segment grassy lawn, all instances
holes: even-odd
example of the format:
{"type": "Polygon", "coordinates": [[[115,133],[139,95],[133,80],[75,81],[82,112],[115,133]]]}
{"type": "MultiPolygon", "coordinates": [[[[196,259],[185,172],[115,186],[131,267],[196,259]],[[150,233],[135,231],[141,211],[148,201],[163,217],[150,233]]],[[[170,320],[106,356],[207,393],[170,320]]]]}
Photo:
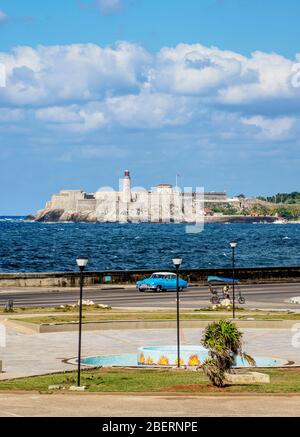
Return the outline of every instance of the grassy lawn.
{"type": "MultiPolygon", "coordinates": [[[[272,369],[264,370],[264,373],[268,373],[271,378],[271,383],[262,385],[228,386],[221,389],[213,387],[209,384],[208,380],[201,371],[194,372],[190,371],[181,371],[153,369],[98,369],[86,370],[82,372],[82,385],[86,385],[89,392],[164,392],[214,394],[231,393],[278,393],[300,393],[300,369],[294,369],[272,369]]],[[[25,390],[48,391],[48,385],[62,385],[67,388],[72,385],[76,384],[76,372],[64,373],[11,380],[9,381],[0,381],[0,391],[11,390],[25,390]]]]}
{"type": "MultiPolygon", "coordinates": [[[[70,323],[78,321],[78,307],[69,305],[61,307],[53,307],[47,308],[39,307],[33,308],[15,307],[13,312],[4,313],[4,307],[0,308],[0,314],[4,314],[15,320],[36,324],[70,323]]],[[[96,305],[92,306],[83,306],[84,321],[88,322],[125,320],[123,321],[138,320],[176,320],[176,312],[173,310],[143,310],[137,311],[133,310],[129,311],[124,309],[103,308],[96,305]]],[[[296,313],[291,311],[280,312],[276,311],[251,310],[237,307],[237,319],[244,320],[250,319],[259,320],[300,320],[300,313],[296,313]]],[[[231,318],[232,314],[232,309],[227,310],[223,308],[214,309],[209,307],[207,308],[188,310],[181,310],[181,320],[217,320],[231,318]]]]}
{"type": "MultiPolygon", "coordinates": [[[[128,312],[126,313],[93,314],[88,314],[83,316],[83,321],[89,322],[123,320],[127,321],[134,320],[176,320],[176,313],[140,312],[128,312]]],[[[36,316],[23,319],[22,321],[30,323],[38,324],[61,323],[66,323],[76,321],[78,321],[78,315],[51,315],[45,316],[36,316]]],[[[210,320],[214,319],[218,320],[221,318],[226,318],[230,316],[223,314],[203,314],[181,313],[181,320],[210,320]]],[[[13,320],[21,320],[16,318],[13,320]]]]}
{"type": "MultiPolygon", "coordinates": [[[[0,307],[0,314],[28,314],[51,313],[69,313],[78,312],[78,306],[65,305],[64,306],[54,307],[17,307],[15,306],[12,312],[8,311],[5,311],[5,307],[0,307]]],[[[110,307],[106,308],[101,308],[96,305],[90,306],[83,305],[83,309],[95,313],[99,313],[104,312],[112,310],[110,307]]]]}
{"type": "MultiPolygon", "coordinates": [[[[125,321],[136,320],[141,320],[145,321],[150,320],[176,320],[176,311],[138,311],[110,310],[100,309],[97,311],[86,309],[84,313],[83,320],[86,322],[109,321],[116,321],[121,320],[125,321]]],[[[300,320],[300,313],[283,312],[242,311],[244,312],[237,313],[237,318],[241,320],[253,319],[256,320],[300,320]]],[[[73,310],[72,314],[56,314],[55,312],[51,315],[47,314],[43,315],[34,315],[24,318],[13,317],[14,320],[21,320],[24,322],[36,324],[65,323],[69,323],[78,321],[78,314],[73,310]]],[[[180,316],[181,320],[217,320],[229,318],[232,316],[231,312],[214,312],[186,311],[182,310],[180,316]]],[[[50,309],[48,312],[51,313],[50,309]]]]}

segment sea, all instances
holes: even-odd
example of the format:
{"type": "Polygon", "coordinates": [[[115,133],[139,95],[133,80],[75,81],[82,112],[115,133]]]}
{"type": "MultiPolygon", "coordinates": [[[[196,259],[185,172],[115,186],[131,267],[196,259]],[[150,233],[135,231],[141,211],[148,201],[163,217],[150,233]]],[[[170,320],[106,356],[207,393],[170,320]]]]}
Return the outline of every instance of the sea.
{"type": "Polygon", "coordinates": [[[71,272],[77,270],[76,257],[80,255],[88,256],[89,260],[87,269],[92,271],[146,269],[169,270],[172,266],[172,257],[180,255],[183,260],[182,268],[223,268],[231,266],[231,251],[229,243],[234,238],[238,243],[236,254],[236,267],[300,266],[300,224],[206,224],[203,231],[199,233],[187,233],[185,224],[134,224],[48,223],[26,222],[23,217],[0,216],[0,272],[71,272]]]}

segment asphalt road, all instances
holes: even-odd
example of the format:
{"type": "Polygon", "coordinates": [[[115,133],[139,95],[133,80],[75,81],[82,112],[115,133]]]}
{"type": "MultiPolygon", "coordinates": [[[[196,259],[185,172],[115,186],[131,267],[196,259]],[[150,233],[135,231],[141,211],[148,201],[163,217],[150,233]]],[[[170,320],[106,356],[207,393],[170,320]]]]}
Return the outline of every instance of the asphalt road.
{"type": "MultiPolygon", "coordinates": [[[[176,292],[163,292],[159,293],[151,292],[140,292],[134,288],[114,289],[101,289],[98,287],[88,287],[84,289],[84,298],[92,300],[96,303],[102,303],[115,307],[140,308],[144,307],[153,308],[171,308],[175,307],[176,292]]],[[[300,296],[300,283],[288,283],[282,284],[246,285],[239,287],[246,300],[245,308],[249,308],[300,309],[300,305],[290,304],[287,302],[290,297],[296,296],[300,296]]],[[[68,304],[73,304],[77,302],[80,292],[76,289],[72,290],[38,289],[22,289],[0,289],[0,306],[5,305],[9,299],[14,299],[14,306],[29,307],[50,307],[68,304]]],[[[210,294],[207,286],[191,287],[188,290],[181,292],[180,301],[182,308],[201,308],[209,305],[210,294]]]]}

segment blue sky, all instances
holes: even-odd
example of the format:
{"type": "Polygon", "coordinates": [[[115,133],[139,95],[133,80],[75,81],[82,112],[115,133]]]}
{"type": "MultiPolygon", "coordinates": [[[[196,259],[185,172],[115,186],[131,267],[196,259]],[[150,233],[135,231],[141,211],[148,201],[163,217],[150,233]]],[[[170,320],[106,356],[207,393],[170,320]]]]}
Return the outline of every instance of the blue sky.
{"type": "Polygon", "coordinates": [[[0,154],[1,214],[26,214],[42,207],[51,194],[65,188],[81,188],[92,192],[105,184],[115,186],[125,167],[131,168],[134,184],[147,187],[162,182],[174,182],[176,173],[180,173],[182,186],[203,186],[208,190],[226,190],[232,195],[244,192],[250,195],[299,190],[299,129],[300,93],[298,79],[300,56],[299,0],[71,0],[44,2],[36,0],[0,0],[0,64],[6,69],[6,84],[0,88],[0,154]]]}
{"type": "Polygon", "coordinates": [[[1,30],[1,48],[7,50],[17,45],[60,44],[71,44],[75,42],[87,43],[92,42],[102,45],[112,44],[119,39],[142,44],[148,49],[155,51],[164,46],[174,46],[181,42],[192,43],[200,42],[205,45],[216,45],[220,48],[233,50],[247,55],[256,50],[273,51],[293,58],[298,49],[300,33],[299,26],[300,4],[298,0],[122,0],[124,1],[112,0],[112,4],[120,3],[120,8],[111,8],[111,13],[101,15],[101,9],[96,7],[96,1],[82,0],[53,0],[49,3],[38,0],[0,0],[0,6],[11,18],[10,25],[1,30]]]}

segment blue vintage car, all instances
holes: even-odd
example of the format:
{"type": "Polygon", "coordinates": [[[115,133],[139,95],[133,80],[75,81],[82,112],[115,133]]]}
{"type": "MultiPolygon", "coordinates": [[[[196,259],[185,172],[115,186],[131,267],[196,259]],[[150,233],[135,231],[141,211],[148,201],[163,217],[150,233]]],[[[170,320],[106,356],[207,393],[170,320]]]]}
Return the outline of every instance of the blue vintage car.
{"type": "MultiPolygon", "coordinates": [[[[161,272],[157,273],[153,273],[150,277],[143,280],[137,281],[136,286],[140,292],[149,291],[155,291],[157,292],[171,290],[176,290],[177,285],[176,282],[176,274],[168,272],[161,272]]],[[[179,277],[179,290],[181,291],[188,287],[188,282],[179,277]]]]}

